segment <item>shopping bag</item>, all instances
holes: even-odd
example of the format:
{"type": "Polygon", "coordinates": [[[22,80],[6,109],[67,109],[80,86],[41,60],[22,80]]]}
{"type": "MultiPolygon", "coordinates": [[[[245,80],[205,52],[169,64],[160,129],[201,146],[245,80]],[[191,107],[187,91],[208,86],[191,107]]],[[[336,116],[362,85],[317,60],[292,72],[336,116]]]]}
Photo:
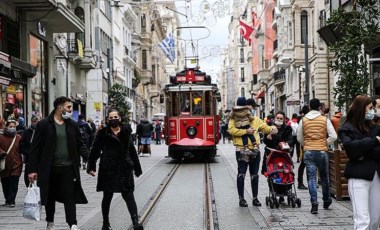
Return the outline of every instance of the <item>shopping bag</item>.
{"type": "Polygon", "coordinates": [[[4,171],[5,169],[5,158],[6,157],[0,159],[0,172],[4,171]]]}
{"type": "Polygon", "coordinates": [[[42,207],[40,197],[40,188],[34,183],[30,183],[27,193],[24,200],[23,211],[23,217],[30,219],[39,221],[41,219],[42,207]]]}

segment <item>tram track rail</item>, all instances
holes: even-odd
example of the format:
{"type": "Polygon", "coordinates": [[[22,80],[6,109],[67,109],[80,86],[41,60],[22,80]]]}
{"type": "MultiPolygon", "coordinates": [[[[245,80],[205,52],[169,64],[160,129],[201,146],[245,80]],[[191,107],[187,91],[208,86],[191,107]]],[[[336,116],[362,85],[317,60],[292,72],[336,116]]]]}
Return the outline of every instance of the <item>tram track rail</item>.
{"type": "MultiPolygon", "coordinates": [[[[216,207],[211,171],[210,163],[204,163],[204,182],[203,186],[204,190],[204,229],[211,230],[218,230],[219,228],[216,207]]],[[[141,211],[139,221],[144,225],[146,225],[155,208],[158,204],[158,202],[162,196],[177,172],[181,165],[181,163],[177,163],[173,167],[160,184],[159,186],[150,198],[144,207],[141,211]]],[[[127,229],[133,229],[132,225],[127,229]]]]}

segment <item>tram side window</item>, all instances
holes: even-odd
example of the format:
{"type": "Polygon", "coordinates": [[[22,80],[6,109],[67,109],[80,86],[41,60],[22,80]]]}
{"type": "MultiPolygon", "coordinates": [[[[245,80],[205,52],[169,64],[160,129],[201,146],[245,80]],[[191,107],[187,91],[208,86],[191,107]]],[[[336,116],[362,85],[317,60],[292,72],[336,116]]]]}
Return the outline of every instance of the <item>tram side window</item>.
{"type": "Polygon", "coordinates": [[[210,92],[205,92],[205,99],[206,97],[205,104],[205,115],[207,116],[212,115],[212,97],[210,92]]]}
{"type": "Polygon", "coordinates": [[[171,102],[172,110],[171,112],[172,116],[178,116],[179,114],[178,103],[179,102],[175,99],[179,97],[178,96],[176,92],[172,92],[171,95],[171,102]]]}
{"type": "Polygon", "coordinates": [[[203,97],[202,92],[194,92],[192,96],[193,104],[193,115],[203,115],[203,97]]]}
{"type": "Polygon", "coordinates": [[[181,113],[181,115],[189,115],[190,113],[191,107],[190,100],[190,96],[189,92],[184,92],[180,94],[181,113]]]}

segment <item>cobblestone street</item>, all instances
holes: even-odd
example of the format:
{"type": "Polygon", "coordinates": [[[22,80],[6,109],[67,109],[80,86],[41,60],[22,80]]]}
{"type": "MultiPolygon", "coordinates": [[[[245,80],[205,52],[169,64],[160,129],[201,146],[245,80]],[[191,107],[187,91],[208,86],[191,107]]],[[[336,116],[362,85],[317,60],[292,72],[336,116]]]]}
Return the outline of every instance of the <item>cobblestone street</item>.
{"type": "MultiPolygon", "coordinates": [[[[259,207],[253,207],[249,180],[247,175],[245,189],[248,208],[239,208],[236,187],[236,162],[234,154],[234,146],[230,144],[219,144],[219,155],[211,166],[219,225],[219,229],[335,229],[352,229],[353,224],[350,200],[334,201],[329,210],[319,209],[319,215],[310,214],[310,206],[308,190],[297,190],[297,195],[302,201],[302,208],[293,208],[286,205],[272,209],[265,205],[265,198],[268,194],[268,185],[265,177],[260,174],[259,198],[263,206],[259,207]]],[[[146,155],[140,158],[144,173],[140,178],[136,179],[136,186],[135,195],[139,210],[143,208],[145,197],[149,197],[152,189],[154,191],[155,170],[166,167],[167,163],[157,163],[163,160],[170,161],[170,159],[165,159],[167,147],[163,145],[152,145],[153,152],[152,156],[146,155]]],[[[87,205],[77,205],[77,212],[78,225],[82,229],[100,229],[102,221],[100,208],[102,193],[95,192],[96,179],[87,175],[84,170],[81,170],[83,187],[89,201],[87,205]]],[[[0,229],[4,230],[17,229],[21,230],[32,229],[45,229],[46,224],[44,220],[45,216],[43,211],[42,220],[38,222],[22,218],[22,202],[27,191],[21,179],[15,208],[0,207],[0,229]]],[[[120,194],[115,194],[111,209],[111,221],[113,229],[119,230],[126,229],[130,226],[129,214],[120,194]]],[[[55,221],[56,229],[68,229],[66,224],[62,204],[57,204],[55,221]]],[[[183,221],[178,219],[176,225],[169,224],[177,227],[165,227],[165,221],[161,221],[161,226],[146,225],[145,229],[190,229],[182,225],[183,221]]],[[[178,202],[178,208],[192,204],[178,202]]],[[[0,203],[4,203],[4,199],[1,194],[0,203]]],[[[321,188],[319,188],[319,198],[321,198],[321,188]]],[[[173,214],[176,210],[168,210],[173,214]]],[[[296,170],[299,164],[295,163],[296,170]]]]}

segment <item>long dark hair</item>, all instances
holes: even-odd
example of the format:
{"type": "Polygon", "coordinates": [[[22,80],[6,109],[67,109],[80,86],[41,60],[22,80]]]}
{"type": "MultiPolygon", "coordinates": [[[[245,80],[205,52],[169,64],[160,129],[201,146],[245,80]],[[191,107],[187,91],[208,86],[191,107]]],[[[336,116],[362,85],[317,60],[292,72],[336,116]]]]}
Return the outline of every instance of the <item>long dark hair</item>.
{"type": "Polygon", "coordinates": [[[363,95],[358,95],[354,100],[352,103],[350,108],[347,114],[346,122],[348,122],[352,124],[356,129],[363,133],[364,133],[368,134],[371,127],[373,127],[374,123],[373,121],[367,120],[365,118],[366,110],[366,106],[373,103],[370,97],[363,95]]]}

